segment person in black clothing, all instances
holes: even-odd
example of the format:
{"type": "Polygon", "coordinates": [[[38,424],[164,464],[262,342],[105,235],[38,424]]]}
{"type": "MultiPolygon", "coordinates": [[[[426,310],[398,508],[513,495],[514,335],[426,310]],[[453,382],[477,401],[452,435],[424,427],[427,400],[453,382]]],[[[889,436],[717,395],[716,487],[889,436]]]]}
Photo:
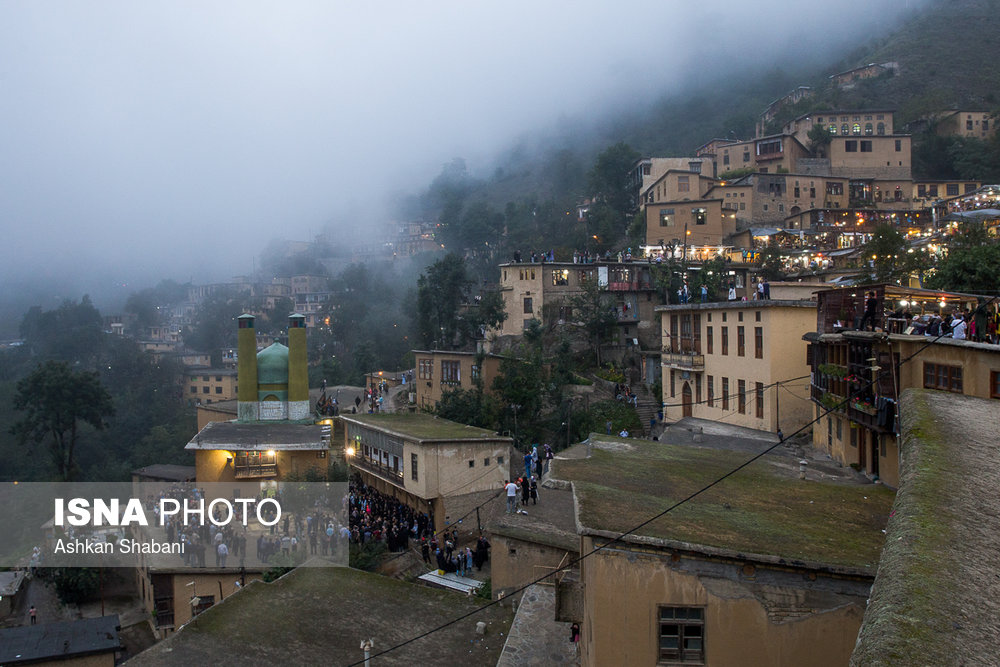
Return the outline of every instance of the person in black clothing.
{"type": "Polygon", "coordinates": [[[872,330],[874,331],[876,323],[876,317],[878,306],[878,300],[875,291],[869,291],[865,301],[865,311],[860,323],[859,330],[867,330],[866,328],[869,322],[872,326],[872,330]]]}

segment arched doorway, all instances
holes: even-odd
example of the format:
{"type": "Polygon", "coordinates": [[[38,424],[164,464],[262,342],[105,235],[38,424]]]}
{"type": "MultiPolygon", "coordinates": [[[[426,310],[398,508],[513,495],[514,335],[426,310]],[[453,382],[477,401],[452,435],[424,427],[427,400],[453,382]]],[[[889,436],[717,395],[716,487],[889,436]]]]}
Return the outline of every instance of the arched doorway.
{"type": "Polygon", "coordinates": [[[692,417],[692,391],[689,383],[685,382],[682,389],[682,417],[692,417]]]}

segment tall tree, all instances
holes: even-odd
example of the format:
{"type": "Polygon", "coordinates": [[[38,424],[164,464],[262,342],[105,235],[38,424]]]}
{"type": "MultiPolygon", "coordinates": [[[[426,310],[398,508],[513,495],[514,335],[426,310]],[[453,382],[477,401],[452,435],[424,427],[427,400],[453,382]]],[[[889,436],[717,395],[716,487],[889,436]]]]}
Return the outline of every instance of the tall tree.
{"type": "Polygon", "coordinates": [[[71,481],[76,469],[74,455],[81,422],[99,430],[105,427],[105,418],[115,413],[111,396],[101,383],[97,374],[92,372],[75,372],[65,362],[47,361],[17,383],[17,391],[14,398],[14,409],[24,413],[23,418],[14,424],[11,431],[20,437],[22,444],[29,442],[40,445],[48,441],[49,452],[58,474],[63,481],[71,481]]]}
{"type": "Polygon", "coordinates": [[[928,277],[927,286],[931,288],[970,293],[991,294],[996,291],[997,277],[1000,273],[1000,243],[988,236],[981,227],[974,227],[956,238],[946,257],[939,261],[933,274],[928,277]]]}
{"type": "Polygon", "coordinates": [[[595,278],[582,283],[582,292],[571,297],[569,301],[573,311],[572,320],[579,323],[579,330],[591,346],[595,354],[596,365],[600,366],[602,360],[601,353],[601,346],[605,339],[614,331],[617,321],[611,301],[611,296],[608,292],[606,287],[599,285],[595,278]]]}

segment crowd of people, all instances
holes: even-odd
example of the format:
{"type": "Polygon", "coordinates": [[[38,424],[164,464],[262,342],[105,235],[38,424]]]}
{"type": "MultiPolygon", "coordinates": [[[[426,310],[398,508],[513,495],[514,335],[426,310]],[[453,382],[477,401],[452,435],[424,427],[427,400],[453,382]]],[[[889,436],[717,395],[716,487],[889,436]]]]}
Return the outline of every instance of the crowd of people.
{"type": "Polygon", "coordinates": [[[458,531],[454,528],[438,533],[434,529],[433,514],[416,510],[392,496],[380,492],[373,487],[364,484],[356,475],[349,482],[349,507],[350,541],[359,544],[383,542],[390,552],[401,552],[409,549],[411,540],[418,544],[424,562],[443,571],[466,575],[476,568],[480,570],[488,560],[490,544],[485,537],[480,536],[475,545],[460,545],[458,531]]]}

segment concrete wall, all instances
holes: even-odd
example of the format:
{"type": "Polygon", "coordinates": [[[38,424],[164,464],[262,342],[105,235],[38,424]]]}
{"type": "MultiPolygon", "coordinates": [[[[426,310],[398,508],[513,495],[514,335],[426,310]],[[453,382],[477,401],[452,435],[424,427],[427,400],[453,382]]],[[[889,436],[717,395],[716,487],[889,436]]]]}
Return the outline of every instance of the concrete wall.
{"type": "MultiPolygon", "coordinates": [[[[495,598],[501,593],[505,595],[534,581],[577,557],[577,552],[564,549],[558,547],[493,533],[490,537],[491,545],[491,581],[492,591],[495,598]]],[[[555,583],[551,579],[545,583],[555,583]]]]}
{"type": "MultiPolygon", "coordinates": [[[[659,606],[704,608],[705,665],[785,665],[838,666],[847,664],[861,623],[867,590],[871,583],[839,582],[814,573],[770,571],[765,568],[656,553],[645,549],[643,553],[609,550],[598,552],[583,561],[581,574],[585,593],[581,643],[581,666],[596,667],[607,665],[652,665],[658,662],[659,606]]],[[[586,554],[594,547],[590,538],[583,537],[581,548],[586,554]]]]}

